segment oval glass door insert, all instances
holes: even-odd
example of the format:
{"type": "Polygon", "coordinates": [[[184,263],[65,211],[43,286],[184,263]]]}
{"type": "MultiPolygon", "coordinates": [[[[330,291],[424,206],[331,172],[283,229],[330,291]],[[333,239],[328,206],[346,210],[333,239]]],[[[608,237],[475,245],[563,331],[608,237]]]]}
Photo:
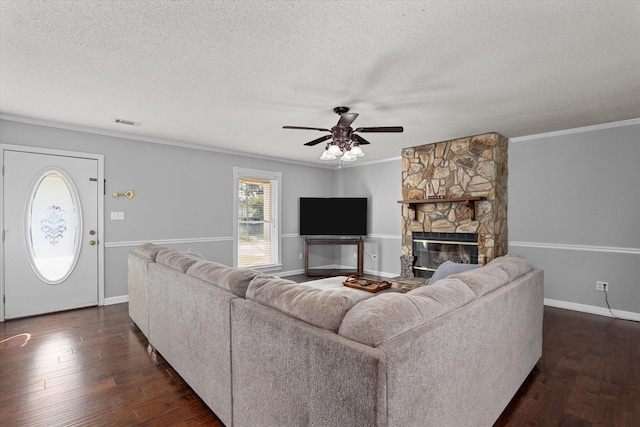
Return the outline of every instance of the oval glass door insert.
{"type": "Polygon", "coordinates": [[[76,265],[80,250],[82,230],[81,212],[79,198],[75,187],[72,181],[64,171],[54,168],[49,168],[39,173],[34,180],[27,202],[26,217],[26,227],[27,249],[29,260],[35,272],[42,281],[49,284],[58,284],[64,281],[71,273],[76,265]]]}

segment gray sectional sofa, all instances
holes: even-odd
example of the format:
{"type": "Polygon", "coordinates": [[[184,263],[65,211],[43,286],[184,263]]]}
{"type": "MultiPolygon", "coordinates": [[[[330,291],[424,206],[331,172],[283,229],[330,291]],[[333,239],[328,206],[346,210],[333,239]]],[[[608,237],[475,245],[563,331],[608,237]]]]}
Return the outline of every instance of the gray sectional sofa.
{"type": "Polygon", "coordinates": [[[321,289],[244,269],[228,267],[172,249],[146,243],[129,255],[130,316],[148,338],[150,345],[157,350],[228,427],[289,426],[492,426],[541,356],[543,304],[543,272],[520,257],[503,256],[480,268],[451,276],[407,293],[371,293],[345,287],[321,289]]]}

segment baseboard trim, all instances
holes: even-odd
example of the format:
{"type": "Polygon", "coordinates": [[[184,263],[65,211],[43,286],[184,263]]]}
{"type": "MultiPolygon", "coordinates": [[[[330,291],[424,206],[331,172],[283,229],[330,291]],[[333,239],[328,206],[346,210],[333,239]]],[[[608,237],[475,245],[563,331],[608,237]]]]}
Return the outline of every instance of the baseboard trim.
{"type": "Polygon", "coordinates": [[[365,269],[364,273],[366,274],[364,275],[369,275],[381,277],[386,278],[392,278],[397,277],[400,275],[398,273],[394,273],[378,271],[368,270],[365,269]]]}
{"type": "Polygon", "coordinates": [[[129,301],[129,295],[123,295],[121,296],[105,298],[104,301],[104,306],[117,304],[130,302],[129,301]]]}
{"type": "Polygon", "coordinates": [[[274,276],[279,277],[285,277],[295,275],[305,274],[305,270],[303,269],[298,269],[296,270],[292,270],[288,271],[280,272],[273,274],[274,276]]]}
{"type": "Polygon", "coordinates": [[[616,317],[625,320],[640,321],[640,313],[629,312],[620,310],[612,309],[613,315],[611,313],[608,308],[594,306],[576,303],[564,301],[545,298],[544,301],[544,305],[559,308],[582,312],[592,314],[600,315],[608,317],[616,317]]]}

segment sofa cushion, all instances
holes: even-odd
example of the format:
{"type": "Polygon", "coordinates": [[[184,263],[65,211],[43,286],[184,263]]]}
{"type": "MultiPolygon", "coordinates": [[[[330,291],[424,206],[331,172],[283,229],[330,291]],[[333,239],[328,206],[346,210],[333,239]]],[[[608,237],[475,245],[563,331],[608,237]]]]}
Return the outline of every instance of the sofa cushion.
{"type": "Polygon", "coordinates": [[[355,305],[362,300],[371,298],[374,294],[345,287],[324,290],[301,284],[285,279],[263,275],[254,277],[247,291],[246,298],[277,310],[298,319],[325,329],[337,332],[345,314],[355,305]]]}
{"type": "Polygon", "coordinates": [[[453,274],[461,273],[467,271],[480,267],[480,265],[476,264],[457,263],[447,260],[438,267],[430,279],[429,278],[428,284],[432,284],[439,280],[443,279],[453,274]]]}
{"type": "Polygon", "coordinates": [[[167,266],[171,268],[179,271],[184,273],[195,263],[200,259],[193,256],[177,250],[169,248],[166,248],[159,251],[156,257],[156,262],[167,266]]]}
{"type": "Polygon", "coordinates": [[[491,292],[509,282],[510,280],[509,276],[501,269],[487,265],[487,266],[474,270],[449,276],[449,278],[461,280],[464,283],[479,297],[491,292]]]}
{"type": "Polygon", "coordinates": [[[407,295],[414,297],[415,296],[425,296],[433,299],[448,307],[461,307],[476,299],[476,295],[466,289],[458,281],[454,279],[435,286],[425,286],[416,288],[408,292],[407,295]]]}
{"type": "Polygon", "coordinates": [[[511,280],[513,280],[524,275],[534,269],[533,265],[523,257],[517,256],[506,255],[494,259],[486,265],[499,268],[506,272],[511,280]]]}
{"type": "Polygon", "coordinates": [[[138,246],[134,249],[134,253],[138,254],[147,258],[151,261],[155,261],[157,255],[160,250],[164,249],[163,247],[155,245],[151,243],[147,243],[138,246]]]}
{"type": "Polygon", "coordinates": [[[418,288],[404,294],[393,293],[381,295],[358,303],[345,315],[338,332],[342,336],[373,347],[437,318],[474,300],[476,296],[467,285],[457,279],[445,278],[432,285],[418,288]]]}
{"type": "Polygon", "coordinates": [[[244,298],[246,294],[249,284],[253,278],[261,274],[254,270],[243,268],[235,268],[211,261],[204,261],[200,260],[192,265],[187,271],[187,275],[194,277],[228,291],[237,296],[244,298]]]}

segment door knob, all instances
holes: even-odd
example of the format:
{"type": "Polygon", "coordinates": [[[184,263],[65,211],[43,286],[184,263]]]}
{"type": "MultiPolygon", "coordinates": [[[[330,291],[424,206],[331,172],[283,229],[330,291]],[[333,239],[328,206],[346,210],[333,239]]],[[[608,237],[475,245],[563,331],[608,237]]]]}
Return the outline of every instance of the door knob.
{"type": "Polygon", "coordinates": [[[94,240],[90,240],[89,243],[91,246],[95,245],[96,243],[96,241],[94,240]]]}

